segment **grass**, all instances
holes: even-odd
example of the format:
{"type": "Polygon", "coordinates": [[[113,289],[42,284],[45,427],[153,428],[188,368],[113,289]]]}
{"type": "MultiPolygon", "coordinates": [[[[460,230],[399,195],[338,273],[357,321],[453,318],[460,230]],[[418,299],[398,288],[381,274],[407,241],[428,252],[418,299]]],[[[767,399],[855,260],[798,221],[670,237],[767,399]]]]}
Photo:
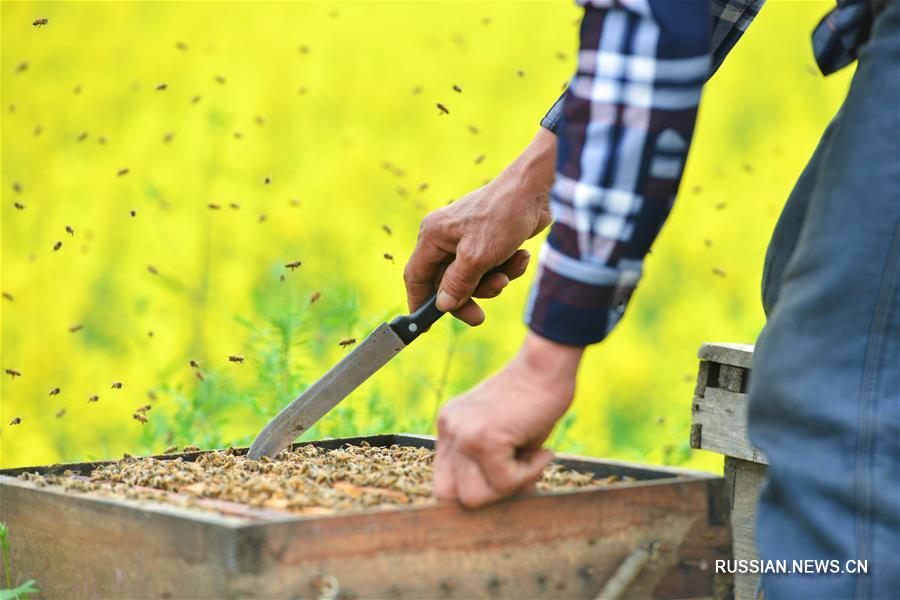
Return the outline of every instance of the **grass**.
{"type": "Polygon", "coordinates": [[[4,523],[0,522],[0,551],[2,551],[4,588],[0,589],[0,600],[10,600],[23,598],[40,593],[35,580],[31,579],[14,587],[13,578],[11,573],[9,531],[7,527],[4,523]]]}

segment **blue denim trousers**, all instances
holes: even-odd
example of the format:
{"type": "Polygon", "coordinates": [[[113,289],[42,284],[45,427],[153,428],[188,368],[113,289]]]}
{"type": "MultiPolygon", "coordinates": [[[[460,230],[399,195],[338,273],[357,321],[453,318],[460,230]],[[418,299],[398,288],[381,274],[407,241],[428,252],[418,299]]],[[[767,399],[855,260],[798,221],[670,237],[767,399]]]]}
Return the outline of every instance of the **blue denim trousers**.
{"type": "Polygon", "coordinates": [[[770,466],[759,504],[757,530],[759,557],[766,560],[826,559],[867,561],[868,574],[763,574],[761,589],[766,598],[900,598],[900,0],[873,2],[874,19],[870,38],[860,50],[858,66],[847,97],[797,183],[778,222],[767,254],[763,279],[763,301],[769,319],[757,343],[750,387],[749,429],[751,441],[768,455],[770,466]]]}

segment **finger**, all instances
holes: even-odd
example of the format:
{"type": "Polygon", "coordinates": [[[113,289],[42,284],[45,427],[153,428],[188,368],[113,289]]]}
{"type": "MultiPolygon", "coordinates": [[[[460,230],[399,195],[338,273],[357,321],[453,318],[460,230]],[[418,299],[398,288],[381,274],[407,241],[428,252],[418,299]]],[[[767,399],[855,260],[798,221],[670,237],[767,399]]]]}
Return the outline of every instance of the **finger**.
{"type": "Polygon", "coordinates": [[[465,322],[471,326],[477,326],[483,323],[485,319],[485,314],[483,310],[475,301],[470,299],[463,306],[456,310],[452,311],[453,316],[465,322]]]}
{"type": "Polygon", "coordinates": [[[429,238],[421,238],[417,243],[404,269],[403,277],[406,289],[409,308],[411,312],[423,304],[434,292],[434,285],[439,278],[443,265],[452,257],[431,242],[429,238]]]}
{"type": "Polygon", "coordinates": [[[454,474],[449,458],[451,451],[451,445],[449,439],[443,440],[439,440],[433,466],[433,495],[440,499],[454,499],[457,495],[454,474]]]}
{"type": "Polygon", "coordinates": [[[495,270],[506,274],[510,281],[518,278],[525,273],[530,262],[531,255],[527,250],[519,249],[514,254],[495,270]]]}
{"type": "Polygon", "coordinates": [[[464,302],[470,298],[481,278],[491,266],[484,263],[484,259],[471,251],[459,246],[455,258],[446,269],[440,283],[437,299],[437,307],[443,311],[451,311],[462,306],[464,302]]]}
{"type": "Polygon", "coordinates": [[[524,456],[518,457],[496,453],[486,454],[480,457],[480,466],[488,480],[489,484],[496,490],[505,494],[511,494],[519,491],[538,478],[543,470],[553,459],[553,452],[543,449],[524,456]]]}
{"type": "Polygon", "coordinates": [[[464,454],[457,452],[453,456],[454,471],[457,484],[457,497],[462,504],[469,508],[476,508],[500,499],[502,495],[492,488],[477,464],[464,454]]]}
{"type": "Polygon", "coordinates": [[[492,298],[498,296],[501,292],[509,283],[510,279],[505,273],[498,271],[494,271],[485,275],[474,291],[473,297],[484,298],[492,298]]]}

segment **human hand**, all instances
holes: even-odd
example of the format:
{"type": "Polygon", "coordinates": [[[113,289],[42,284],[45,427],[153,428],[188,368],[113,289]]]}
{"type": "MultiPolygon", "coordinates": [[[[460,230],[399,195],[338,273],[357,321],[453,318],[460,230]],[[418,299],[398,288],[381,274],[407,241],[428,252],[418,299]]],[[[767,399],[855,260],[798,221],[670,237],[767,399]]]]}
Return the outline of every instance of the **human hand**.
{"type": "Polygon", "coordinates": [[[477,507],[531,488],[542,471],[553,459],[552,452],[542,448],[555,423],[566,411],[573,399],[577,368],[584,348],[557,344],[530,332],[518,355],[499,372],[472,390],[448,402],[442,408],[437,419],[438,439],[433,471],[434,495],[443,499],[457,499],[467,507],[477,507]]]}
{"type": "Polygon", "coordinates": [[[404,277],[410,311],[414,311],[438,289],[437,307],[474,326],[484,322],[484,312],[470,297],[489,298],[497,296],[508,283],[525,272],[530,256],[527,251],[518,249],[522,242],[538,233],[550,223],[549,194],[555,171],[556,136],[542,127],[526,150],[495,179],[483,187],[446,206],[432,212],[423,219],[415,248],[404,270],[404,277]]]}

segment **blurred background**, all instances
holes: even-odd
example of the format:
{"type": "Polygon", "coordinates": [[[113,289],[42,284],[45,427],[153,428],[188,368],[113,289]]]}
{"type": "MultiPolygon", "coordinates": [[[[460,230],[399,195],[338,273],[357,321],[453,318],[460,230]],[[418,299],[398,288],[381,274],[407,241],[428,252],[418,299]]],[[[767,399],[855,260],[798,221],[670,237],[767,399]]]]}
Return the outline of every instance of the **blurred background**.
{"type": "MultiPolygon", "coordinates": [[[[246,444],[276,411],[348,351],[339,342],[364,336],[379,322],[406,311],[401,273],[422,216],[490,180],[524,148],[574,68],[579,10],[568,0],[547,2],[65,3],[0,3],[2,127],[2,367],[22,374],[3,374],[0,403],[0,463],[3,467],[116,457],[190,444],[208,447],[246,444]],[[146,404],[147,424],[132,418],[146,404]]],[[[771,0],[706,90],[692,152],[674,211],[653,249],[627,317],[606,341],[587,352],[573,409],[548,442],[556,450],[716,470],[722,458],[688,449],[690,405],[701,341],[753,342],[763,323],[758,286],[767,238],[790,189],[849,85],[849,69],[825,80],[813,65],[810,30],[834,2],[771,0]]],[[[432,432],[437,407],[503,365],[526,334],[521,315],[535,265],[500,298],[486,302],[487,322],[472,330],[446,319],[321,421],[304,439],[395,431],[432,432]]]]}

